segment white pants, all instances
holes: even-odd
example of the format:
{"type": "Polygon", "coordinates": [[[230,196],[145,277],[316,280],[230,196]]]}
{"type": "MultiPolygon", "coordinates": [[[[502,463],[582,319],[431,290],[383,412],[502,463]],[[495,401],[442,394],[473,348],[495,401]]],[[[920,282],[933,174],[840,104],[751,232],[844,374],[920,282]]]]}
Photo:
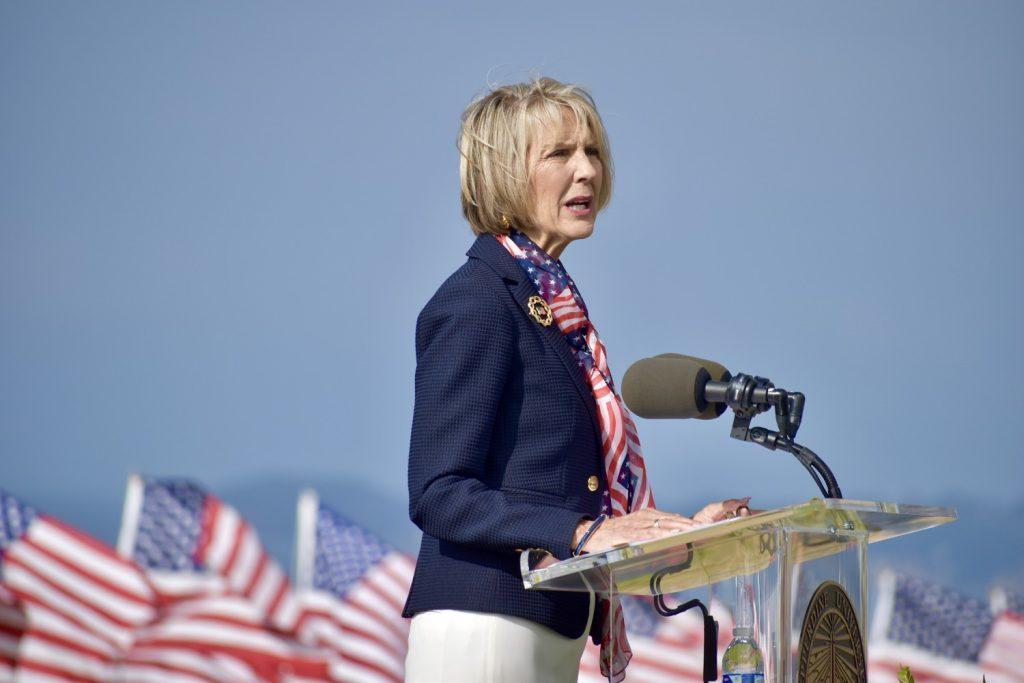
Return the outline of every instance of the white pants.
{"type": "Polygon", "coordinates": [[[567,638],[544,626],[525,619],[503,615],[453,610],[434,610],[417,614],[411,622],[406,663],[406,683],[576,683],[581,657],[587,641],[594,608],[594,596],[591,592],[588,623],[581,636],[575,639],[567,638]]]}

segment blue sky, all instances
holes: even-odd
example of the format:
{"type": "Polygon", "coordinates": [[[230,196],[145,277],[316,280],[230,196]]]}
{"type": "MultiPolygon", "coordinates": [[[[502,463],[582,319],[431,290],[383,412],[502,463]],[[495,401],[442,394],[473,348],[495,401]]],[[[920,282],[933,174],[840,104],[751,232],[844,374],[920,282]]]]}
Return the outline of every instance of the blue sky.
{"type": "MultiPolygon", "coordinates": [[[[395,504],[376,506],[368,525],[410,533],[404,510],[415,315],[444,278],[462,262],[472,237],[459,211],[455,138],[461,109],[488,84],[544,74],[590,87],[609,130],[617,173],[615,194],[592,239],[569,246],[562,259],[585,296],[618,378],[638,358],[669,351],[702,355],[808,395],[801,440],[828,460],[848,497],[974,507],[994,514],[1022,508],[1024,257],[1024,6],[1011,2],[589,3],[586,8],[538,3],[92,3],[43,1],[0,5],[0,486],[112,541],[125,479],[130,472],[194,477],[216,490],[310,483],[356,519],[366,507],[346,492],[363,491],[395,504]]],[[[766,507],[804,500],[817,492],[794,459],[730,440],[725,419],[706,423],[641,421],[639,426],[659,502],[686,511],[705,500],[747,494],[766,507]]],[[[1024,576],[1020,551],[989,562],[989,576],[1024,576]]],[[[933,545],[949,553],[953,537],[936,530],[933,545]]]]}

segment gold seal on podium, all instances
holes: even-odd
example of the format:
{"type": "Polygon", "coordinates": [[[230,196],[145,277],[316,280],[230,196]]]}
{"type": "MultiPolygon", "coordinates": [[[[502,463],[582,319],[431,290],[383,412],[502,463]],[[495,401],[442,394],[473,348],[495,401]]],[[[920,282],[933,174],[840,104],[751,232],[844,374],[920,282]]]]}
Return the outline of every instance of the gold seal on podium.
{"type": "Polygon", "coordinates": [[[854,608],[843,588],[837,583],[825,580],[813,594],[804,618],[799,641],[799,664],[797,680],[801,683],[867,683],[866,662],[861,633],[854,608]]]}

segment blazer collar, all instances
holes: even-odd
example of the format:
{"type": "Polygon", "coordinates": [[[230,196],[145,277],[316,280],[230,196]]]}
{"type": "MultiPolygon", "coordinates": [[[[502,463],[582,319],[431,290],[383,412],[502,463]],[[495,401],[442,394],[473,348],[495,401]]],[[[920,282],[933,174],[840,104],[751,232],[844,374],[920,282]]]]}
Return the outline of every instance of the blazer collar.
{"type": "Polygon", "coordinates": [[[514,259],[498,241],[491,234],[483,234],[478,236],[476,240],[467,252],[467,257],[480,259],[485,262],[500,275],[507,280],[518,284],[525,277],[521,267],[516,263],[514,259]]]}

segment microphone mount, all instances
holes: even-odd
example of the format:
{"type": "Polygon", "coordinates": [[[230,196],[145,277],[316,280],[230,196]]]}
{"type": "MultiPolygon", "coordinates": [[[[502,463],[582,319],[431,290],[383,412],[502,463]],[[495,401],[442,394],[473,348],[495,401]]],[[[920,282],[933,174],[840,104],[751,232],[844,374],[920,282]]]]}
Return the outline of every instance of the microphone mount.
{"type": "Polygon", "coordinates": [[[780,450],[793,454],[807,470],[825,498],[842,498],[842,493],[832,472],[822,459],[810,449],[795,442],[795,438],[801,424],[805,399],[803,394],[778,388],[767,378],[738,374],[725,381],[708,381],[705,388],[705,400],[714,403],[723,403],[734,411],[734,419],[730,434],[733,438],[758,444],[770,450],[780,450]],[[757,415],[774,408],[778,432],[759,427],[750,428],[751,420],[757,415]]]}

